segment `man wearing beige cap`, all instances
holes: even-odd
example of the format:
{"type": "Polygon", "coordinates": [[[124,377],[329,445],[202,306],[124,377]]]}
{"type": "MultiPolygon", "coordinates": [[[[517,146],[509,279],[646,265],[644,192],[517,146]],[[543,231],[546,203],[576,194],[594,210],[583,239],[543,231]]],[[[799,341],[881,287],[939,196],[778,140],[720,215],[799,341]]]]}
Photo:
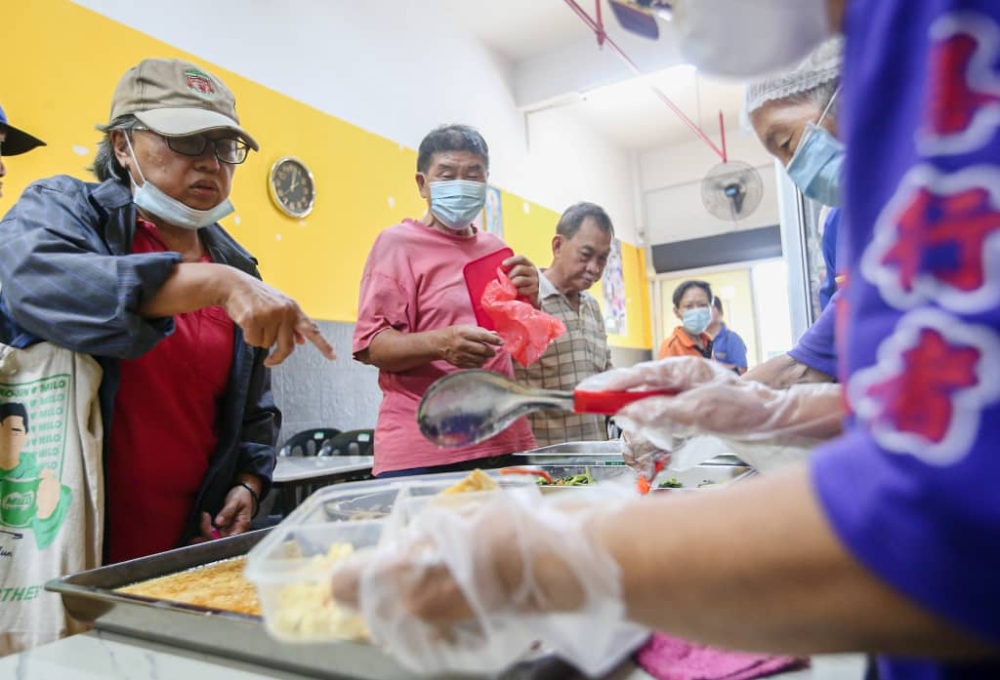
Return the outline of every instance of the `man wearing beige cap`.
{"type": "MultiPolygon", "coordinates": [[[[104,478],[103,552],[105,561],[116,562],[166,550],[186,543],[245,532],[271,482],[280,417],[271,395],[269,370],[307,340],[330,360],[334,350],[293,300],[260,281],[255,259],[216,223],[234,210],[228,199],[234,170],[258,144],[240,125],[233,94],[221,80],[194,64],[178,60],[148,59],[126,72],[117,87],[93,169],[99,185],[60,175],[31,184],[0,225],[0,342],[14,348],[90,355],[104,371],[91,396],[79,388],[68,397],[78,401],[99,396],[104,478]]],[[[13,569],[40,582],[61,573],[60,550],[73,551],[59,540],[82,530],[83,505],[71,505],[68,527],[47,550],[13,569]]],[[[36,456],[80,498],[86,489],[98,490],[89,474],[67,479],[59,455],[48,458],[40,435],[36,456]]],[[[63,423],[67,437],[80,436],[77,422],[63,423]]],[[[22,541],[16,553],[27,557],[22,541]]]]}

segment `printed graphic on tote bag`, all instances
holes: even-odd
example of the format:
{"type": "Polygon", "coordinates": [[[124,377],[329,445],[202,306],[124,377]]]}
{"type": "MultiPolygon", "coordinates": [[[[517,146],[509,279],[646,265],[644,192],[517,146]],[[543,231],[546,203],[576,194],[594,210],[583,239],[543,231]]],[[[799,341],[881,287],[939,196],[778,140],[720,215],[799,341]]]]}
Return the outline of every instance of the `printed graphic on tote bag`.
{"type": "Polygon", "coordinates": [[[64,521],[72,498],[71,488],[61,483],[67,431],[67,416],[72,384],[71,376],[66,374],[20,383],[0,383],[0,532],[18,539],[29,540],[29,532],[39,549],[44,549],[52,543],[64,521]]]}

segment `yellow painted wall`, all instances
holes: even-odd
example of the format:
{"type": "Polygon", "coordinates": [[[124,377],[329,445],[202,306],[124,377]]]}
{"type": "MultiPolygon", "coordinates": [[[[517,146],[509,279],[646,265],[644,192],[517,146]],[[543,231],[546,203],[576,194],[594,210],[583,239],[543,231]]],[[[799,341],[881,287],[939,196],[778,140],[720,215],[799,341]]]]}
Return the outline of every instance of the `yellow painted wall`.
{"type": "MultiPolygon", "coordinates": [[[[266,280],[295,298],[316,318],[335,321],[356,321],[358,283],[368,251],[378,231],[408,216],[419,217],[425,210],[414,183],[416,151],[366,131],[65,0],[34,0],[6,6],[3,25],[20,27],[4,36],[5,65],[0,85],[0,100],[13,124],[46,140],[49,146],[6,161],[8,168],[0,210],[8,208],[31,180],[62,173],[93,180],[85,168],[91,163],[100,136],[93,126],[107,122],[111,94],[123,71],[146,57],[176,57],[192,60],[220,77],[236,94],[241,121],[261,144],[261,152],[252,155],[236,172],[232,199],[238,211],[222,224],[259,259],[266,280]],[[315,211],[302,221],[288,218],[271,206],[265,181],[272,162],[285,155],[298,156],[313,170],[318,188],[315,211]]],[[[513,249],[545,267],[551,256],[549,244],[559,213],[503,191],[504,236],[513,249]]],[[[650,318],[641,250],[622,244],[629,310],[628,335],[611,337],[613,345],[650,348],[650,318]]]]}

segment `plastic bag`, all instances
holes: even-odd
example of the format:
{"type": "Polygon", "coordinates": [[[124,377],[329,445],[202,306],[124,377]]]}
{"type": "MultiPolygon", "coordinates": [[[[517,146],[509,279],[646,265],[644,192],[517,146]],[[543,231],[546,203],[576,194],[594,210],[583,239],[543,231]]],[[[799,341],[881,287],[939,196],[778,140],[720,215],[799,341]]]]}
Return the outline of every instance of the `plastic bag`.
{"type": "Polygon", "coordinates": [[[538,360],[552,341],[567,331],[565,325],[558,318],[536,309],[530,304],[519,299],[517,290],[502,268],[497,269],[497,279],[487,284],[482,300],[482,306],[495,324],[497,332],[503,340],[505,349],[523,366],[527,366],[538,360]]]}

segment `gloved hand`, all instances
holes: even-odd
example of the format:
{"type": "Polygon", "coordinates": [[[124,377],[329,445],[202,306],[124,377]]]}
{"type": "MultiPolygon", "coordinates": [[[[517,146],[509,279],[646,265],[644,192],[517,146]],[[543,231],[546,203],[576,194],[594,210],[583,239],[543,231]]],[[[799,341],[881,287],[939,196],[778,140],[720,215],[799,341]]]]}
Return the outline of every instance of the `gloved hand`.
{"type": "Polygon", "coordinates": [[[486,493],[484,501],[427,505],[397,540],[343,562],[333,574],[333,595],[338,601],[361,609],[374,641],[408,667],[419,672],[496,672],[523,658],[537,639],[585,672],[600,673],[619,660],[644,639],[647,631],[626,622],[618,565],[588,529],[597,515],[615,504],[604,489],[602,503],[581,504],[578,494],[541,496],[535,488],[486,493]]]}
{"type": "Polygon", "coordinates": [[[614,370],[583,381],[577,389],[673,389],[681,392],[672,397],[653,397],[632,403],[616,414],[616,421],[633,436],[640,435],[662,449],[672,450],[675,437],[688,437],[698,434],[717,434],[733,441],[764,442],[782,445],[811,446],[840,434],[843,414],[840,385],[819,383],[795,385],[786,390],[776,390],[756,382],[743,380],[714,362],[695,357],[676,357],[614,370]]]}
{"type": "Polygon", "coordinates": [[[634,432],[623,431],[620,441],[620,451],[623,459],[626,464],[647,480],[652,481],[656,476],[659,470],[667,465],[671,457],[672,446],[666,450],[654,444],[642,435],[634,432]]]}

